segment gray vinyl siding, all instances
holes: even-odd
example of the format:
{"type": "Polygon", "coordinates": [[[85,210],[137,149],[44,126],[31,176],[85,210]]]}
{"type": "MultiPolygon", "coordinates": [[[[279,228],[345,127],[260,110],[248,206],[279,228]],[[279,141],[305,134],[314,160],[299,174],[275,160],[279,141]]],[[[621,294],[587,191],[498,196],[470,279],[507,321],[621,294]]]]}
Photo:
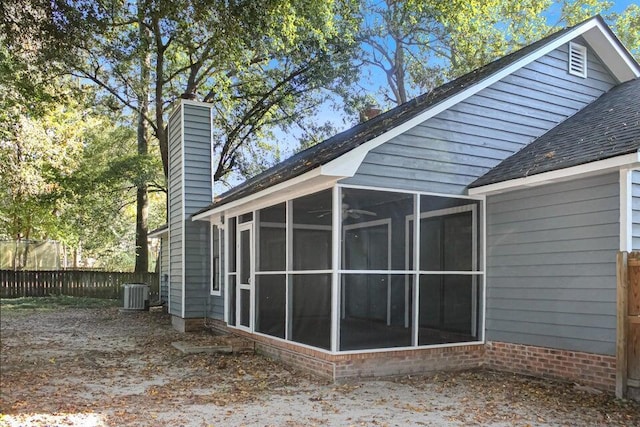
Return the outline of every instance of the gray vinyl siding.
{"type": "Polygon", "coordinates": [[[640,250],[640,171],[633,170],[631,174],[632,190],[631,200],[632,206],[632,215],[631,219],[632,233],[632,248],[635,252],[640,250]]]}
{"type": "Polygon", "coordinates": [[[184,264],[185,272],[185,318],[206,318],[210,303],[210,268],[211,262],[209,222],[192,221],[191,216],[211,203],[212,199],[211,140],[210,111],[209,107],[184,104],[184,111],[184,179],[186,192],[184,200],[186,217],[185,222],[185,239],[186,243],[184,264]]]}
{"type": "Polygon", "coordinates": [[[354,177],[343,180],[342,183],[454,194],[464,194],[468,185],[500,162],[584,107],[616,84],[615,80],[591,50],[588,54],[588,75],[587,79],[567,74],[567,45],[563,45],[473,96],[385,143],[368,153],[354,177]]]}
{"type": "Polygon", "coordinates": [[[609,174],[515,191],[487,197],[487,267],[486,338],[490,341],[508,342],[610,355],[615,355],[616,325],[616,254],[619,242],[619,173],[609,174]]]}
{"type": "Polygon", "coordinates": [[[160,301],[164,303],[168,302],[168,286],[169,264],[169,246],[168,235],[166,235],[161,238],[160,255],[160,270],[159,268],[160,276],[160,301]]]}
{"type": "Polygon", "coordinates": [[[206,318],[209,301],[210,287],[210,252],[209,223],[200,221],[192,222],[189,218],[185,224],[185,237],[187,244],[185,250],[185,258],[184,262],[185,270],[185,288],[186,292],[185,297],[185,318],[206,318]]]}
{"type": "Polygon", "coordinates": [[[223,311],[221,298],[210,296],[210,272],[211,260],[209,222],[192,221],[192,215],[210,204],[212,199],[211,140],[210,111],[208,107],[186,103],[181,106],[182,110],[171,117],[169,125],[169,162],[170,176],[169,183],[170,267],[170,314],[186,318],[202,318],[212,314],[216,316],[223,311]]]}
{"type": "Polygon", "coordinates": [[[182,316],[182,282],[183,262],[182,258],[183,242],[183,216],[182,193],[182,174],[183,170],[182,159],[182,140],[181,129],[182,125],[180,111],[170,117],[168,126],[169,136],[169,180],[168,184],[169,190],[168,215],[170,252],[169,256],[170,262],[169,295],[169,313],[178,316],[182,316]]]}

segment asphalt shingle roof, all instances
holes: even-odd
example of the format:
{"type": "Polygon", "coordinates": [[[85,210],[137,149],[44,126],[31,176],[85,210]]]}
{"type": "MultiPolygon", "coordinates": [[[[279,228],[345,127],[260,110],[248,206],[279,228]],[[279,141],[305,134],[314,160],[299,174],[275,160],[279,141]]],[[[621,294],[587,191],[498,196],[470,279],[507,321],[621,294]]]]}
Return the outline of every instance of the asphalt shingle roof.
{"type": "Polygon", "coordinates": [[[615,87],[595,101],[502,162],[470,185],[470,187],[477,187],[588,163],[635,152],[640,148],[640,79],[635,79],[615,87]]]}
{"type": "MultiPolygon", "coordinates": [[[[250,195],[308,172],[336,158],[415,117],[429,108],[440,103],[489,77],[572,30],[574,26],[559,31],[521,49],[503,57],[413,99],[378,116],[336,135],[281,162],[217,197],[215,202],[197,213],[200,213],[250,195]]],[[[603,20],[598,15],[592,19],[603,20]]]]}

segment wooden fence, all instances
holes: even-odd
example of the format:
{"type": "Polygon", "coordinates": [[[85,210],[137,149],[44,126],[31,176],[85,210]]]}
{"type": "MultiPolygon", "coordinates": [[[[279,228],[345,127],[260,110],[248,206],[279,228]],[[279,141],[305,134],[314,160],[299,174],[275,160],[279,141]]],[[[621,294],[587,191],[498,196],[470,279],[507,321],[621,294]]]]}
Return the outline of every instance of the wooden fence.
{"type": "Polygon", "coordinates": [[[33,296],[64,295],[70,296],[104,298],[121,298],[123,291],[122,285],[128,283],[144,283],[150,285],[150,298],[152,302],[158,299],[159,287],[159,273],[136,273],[71,270],[49,271],[24,271],[0,270],[0,298],[13,298],[33,296]]]}
{"type": "Polygon", "coordinates": [[[616,396],[620,398],[629,397],[640,400],[640,252],[619,252],[617,266],[618,270],[617,275],[617,307],[618,311],[617,334],[617,359],[616,396]]]}

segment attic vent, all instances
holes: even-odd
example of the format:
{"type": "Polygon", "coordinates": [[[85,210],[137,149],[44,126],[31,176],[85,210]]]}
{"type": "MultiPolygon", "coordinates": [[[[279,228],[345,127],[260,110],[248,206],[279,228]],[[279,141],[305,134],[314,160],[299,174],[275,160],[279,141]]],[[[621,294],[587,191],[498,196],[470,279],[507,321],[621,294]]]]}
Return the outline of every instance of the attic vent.
{"type": "Polygon", "coordinates": [[[587,77],[587,50],[585,46],[576,43],[570,42],[569,45],[569,70],[568,70],[570,74],[585,78],[587,77]]]}

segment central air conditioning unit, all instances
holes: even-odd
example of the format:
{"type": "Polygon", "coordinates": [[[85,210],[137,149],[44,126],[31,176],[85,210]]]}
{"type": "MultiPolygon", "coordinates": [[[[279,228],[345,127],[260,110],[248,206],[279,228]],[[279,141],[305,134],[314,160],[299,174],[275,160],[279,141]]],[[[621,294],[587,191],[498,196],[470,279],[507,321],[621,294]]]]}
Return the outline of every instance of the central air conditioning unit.
{"type": "Polygon", "coordinates": [[[124,284],[124,310],[149,310],[149,286],[145,284],[124,284]]]}

